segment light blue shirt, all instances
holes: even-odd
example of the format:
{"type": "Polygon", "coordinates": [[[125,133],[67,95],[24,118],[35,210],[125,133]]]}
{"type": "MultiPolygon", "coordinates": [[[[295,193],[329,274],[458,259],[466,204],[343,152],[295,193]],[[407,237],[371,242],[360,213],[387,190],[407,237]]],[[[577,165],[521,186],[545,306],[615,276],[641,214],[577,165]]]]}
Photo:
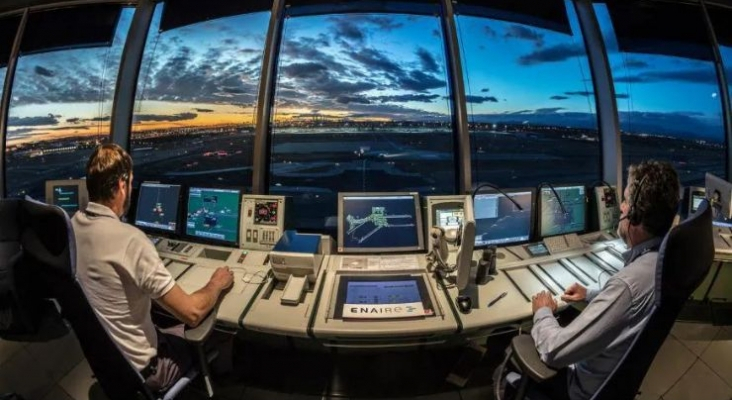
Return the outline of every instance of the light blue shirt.
{"type": "Polygon", "coordinates": [[[657,250],[662,238],[655,238],[635,246],[623,255],[626,266],[609,279],[600,291],[588,291],[587,296],[588,305],[577,318],[564,328],[559,325],[548,306],[541,308],[534,314],[534,324],[531,333],[541,358],[546,364],[556,368],[568,367],[568,384],[569,396],[571,400],[590,399],[609,375],[626,352],[635,337],[647,323],[653,308],[657,250]]]}

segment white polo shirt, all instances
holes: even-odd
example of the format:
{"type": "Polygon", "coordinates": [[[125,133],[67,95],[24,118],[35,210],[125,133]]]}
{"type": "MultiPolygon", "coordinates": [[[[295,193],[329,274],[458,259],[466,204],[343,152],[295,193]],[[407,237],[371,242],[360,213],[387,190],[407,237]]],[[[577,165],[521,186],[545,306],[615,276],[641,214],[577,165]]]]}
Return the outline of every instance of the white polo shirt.
{"type": "Polygon", "coordinates": [[[128,359],[138,370],[142,370],[157,353],[157,335],[151,319],[151,300],[161,297],[175,286],[175,281],[162,262],[152,243],[142,231],[120,220],[110,208],[90,201],[85,211],[77,212],[72,219],[77,253],[76,275],[83,287],[90,303],[111,336],[128,359]]]}

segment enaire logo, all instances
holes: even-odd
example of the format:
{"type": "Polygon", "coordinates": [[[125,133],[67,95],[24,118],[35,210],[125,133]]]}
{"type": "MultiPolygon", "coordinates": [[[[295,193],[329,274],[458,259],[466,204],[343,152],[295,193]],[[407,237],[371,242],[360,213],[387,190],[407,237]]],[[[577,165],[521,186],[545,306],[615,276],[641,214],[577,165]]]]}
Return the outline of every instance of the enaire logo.
{"type": "Polygon", "coordinates": [[[417,308],[410,306],[405,307],[399,306],[357,306],[355,307],[350,307],[350,312],[353,314],[390,314],[395,313],[399,314],[408,313],[413,313],[417,308]]]}

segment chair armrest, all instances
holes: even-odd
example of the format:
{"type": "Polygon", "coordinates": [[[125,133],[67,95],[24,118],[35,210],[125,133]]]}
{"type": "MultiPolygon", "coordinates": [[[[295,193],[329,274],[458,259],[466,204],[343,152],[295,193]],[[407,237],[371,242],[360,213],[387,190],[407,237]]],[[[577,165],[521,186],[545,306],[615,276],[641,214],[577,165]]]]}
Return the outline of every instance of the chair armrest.
{"type": "Polygon", "coordinates": [[[184,339],[189,342],[196,344],[201,344],[209,337],[213,330],[215,323],[216,323],[217,307],[211,311],[208,315],[197,327],[193,328],[186,326],[184,332],[184,339]]]}
{"type": "Polygon", "coordinates": [[[548,366],[541,360],[534,343],[533,338],[529,335],[524,334],[516,336],[512,339],[511,346],[513,351],[512,360],[521,370],[522,374],[526,375],[536,382],[542,382],[551,378],[557,374],[558,371],[548,366]]]}

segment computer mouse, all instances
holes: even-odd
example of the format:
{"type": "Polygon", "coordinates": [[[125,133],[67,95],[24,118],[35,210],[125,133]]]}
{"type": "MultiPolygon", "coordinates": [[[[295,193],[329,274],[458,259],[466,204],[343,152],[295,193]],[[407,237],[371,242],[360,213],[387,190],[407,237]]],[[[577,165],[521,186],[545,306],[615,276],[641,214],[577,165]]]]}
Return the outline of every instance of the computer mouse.
{"type": "Polygon", "coordinates": [[[467,314],[471,312],[472,308],[472,301],[471,297],[467,296],[458,296],[456,299],[456,303],[459,311],[464,314],[467,314]]]}

